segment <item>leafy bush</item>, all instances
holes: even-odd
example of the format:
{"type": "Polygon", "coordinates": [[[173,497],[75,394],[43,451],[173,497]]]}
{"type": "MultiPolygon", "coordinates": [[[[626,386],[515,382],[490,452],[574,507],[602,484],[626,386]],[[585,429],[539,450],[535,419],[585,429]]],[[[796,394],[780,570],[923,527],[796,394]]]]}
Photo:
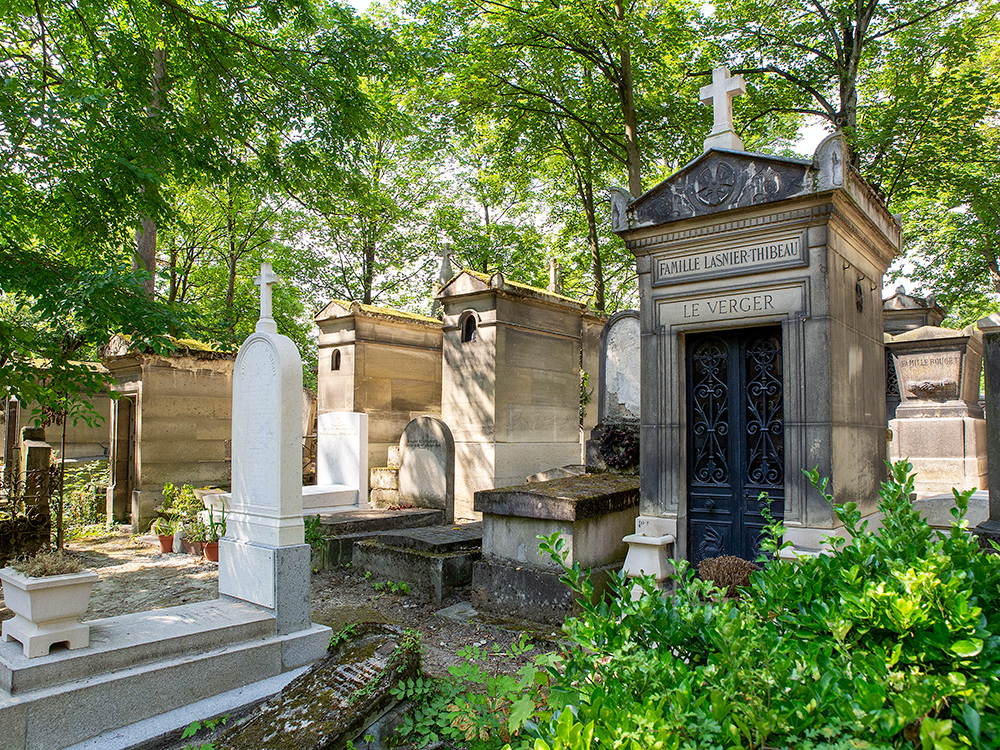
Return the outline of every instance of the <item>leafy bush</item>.
{"type": "Polygon", "coordinates": [[[471,644],[458,652],[466,661],[463,665],[448,667],[452,680],[410,679],[402,682],[391,692],[397,699],[413,701],[416,705],[413,714],[403,720],[399,731],[419,748],[434,742],[444,741],[448,747],[466,747],[478,750],[499,750],[503,747],[531,748],[533,736],[525,730],[543,699],[548,667],[554,665],[552,655],[543,656],[524,666],[516,675],[504,674],[498,669],[499,655],[518,656],[533,649],[524,635],[505,651],[497,647],[487,649],[471,644]]]}
{"type": "MultiPolygon", "coordinates": [[[[952,531],[937,535],[913,509],[911,465],[896,463],[881,491],[882,529],[870,533],[854,503],[834,507],[850,538],[831,538],[831,553],[812,558],[780,559],[782,526],[772,523],[762,570],[752,573],[742,601],[726,600],[711,582],[699,580],[683,561],[678,562],[674,595],[665,599],[649,577],[640,580],[644,593],[635,602],[628,596],[633,583],[618,575],[612,583],[614,597],[591,604],[592,585],[577,563],[564,569],[563,580],[578,592],[581,614],[563,626],[573,644],[561,653],[561,668],[551,670],[550,717],[542,713],[535,750],[606,748],[682,750],[790,749],[801,750],[995,748],[1000,746],[1000,556],[982,555],[964,520],[970,494],[956,492],[952,531]]],[[[566,544],[554,534],[542,544],[559,561],[566,544]]],[[[825,483],[813,472],[810,479],[830,502],[825,483]]]]}
{"type": "Polygon", "coordinates": [[[107,516],[105,491],[109,483],[110,473],[107,461],[94,461],[74,466],[67,466],[65,475],[63,515],[64,524],[68,536],[73,537],[75,528],[106,523],[107,516]]]}

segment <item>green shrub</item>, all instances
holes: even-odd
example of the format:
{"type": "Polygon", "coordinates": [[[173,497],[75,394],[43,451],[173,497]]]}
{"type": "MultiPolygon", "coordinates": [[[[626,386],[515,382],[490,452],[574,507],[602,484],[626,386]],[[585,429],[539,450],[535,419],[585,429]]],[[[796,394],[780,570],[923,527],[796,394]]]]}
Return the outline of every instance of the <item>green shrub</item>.
{"type": "Polygon", "coordinates": [[[63,507],[63,520],[67,535],[71,538],[75,537],[74,529],[106,523],[107,517],[106,490],[110,480],[110,472],[107,461],[93,461],[88,463],[67,466],[64,485],[65,501],[63,507]]]}
{"type": "MultiPolygon", "coordinates": [[[[628,596],[633,582],[618,575],[612,583],[614,596],[591,604],[592,585],[577,563],[564,569],[563,580],[577,591],[581,613],[563,626],[572,644],[561,653],[561,668],[551,670],[550,717],[539,726],[536,750],[602,748],[685,750],[787,749],[804,750],[997,748],[1000,738],[1000,556],[981,554],[964,518],[970,493],[956,493],[951,532],[937,535],[914,510],[909,499],[914,484],[909,463],[896,463],[881,491],[882,529],[870,533],[854,504],[834,507],[850,538],[831,540],[831,553],[812,558],[780,559],[782,525],[772,524],[760,571],[752,573],[743,600],[723,599],[713,583],[699,580],[683,561],[678,564],[675,595],[664,599],[650,578],[640,580],[645,593],[634,601],[628,596]]],[[[554,534],[542,544],[560,562],[566,545],[554,534]]],[[[826,486],[813,471],[810,478],[827,499],[826,486]]]]}

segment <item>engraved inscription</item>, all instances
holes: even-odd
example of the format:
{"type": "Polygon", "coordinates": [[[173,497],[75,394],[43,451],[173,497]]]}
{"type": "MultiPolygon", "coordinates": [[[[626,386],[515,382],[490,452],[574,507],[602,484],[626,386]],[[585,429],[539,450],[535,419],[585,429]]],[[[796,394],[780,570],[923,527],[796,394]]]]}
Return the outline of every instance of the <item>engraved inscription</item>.
{"type": "Polygon", "coordinates": [[[706,294],[659,301],[656,306],[658,323],[665,326],[716,321],[768,317],[804,312],[806,307],[804,286],[800,283],[783,287],[777,286],[726,293],[706,294]]]}
{"type": "Polygon", "coordinates": [[[737,275],[778,267],[800,265],[805,262],[802,235],[754,245],[715,251],[699,250],[666,258],[656,258],[656,286],[689,281],[704,277],[737,275]]]}
{"type": "Polygon", "coordinates": [[[237,395],[234,405],[237,447],[234,458],[234,502],[258,506],[275,506],[278,498],[276,483],[278,451],[277,412],[279,394],[277,364],[273,350],[264,340],[252,341],[244,350],[234,387],[237,395]]]}

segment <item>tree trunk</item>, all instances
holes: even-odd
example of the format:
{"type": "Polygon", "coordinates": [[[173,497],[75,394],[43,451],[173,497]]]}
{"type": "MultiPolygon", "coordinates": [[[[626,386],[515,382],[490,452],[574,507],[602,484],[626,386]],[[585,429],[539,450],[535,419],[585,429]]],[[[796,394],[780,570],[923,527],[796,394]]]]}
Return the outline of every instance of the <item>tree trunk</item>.
{"type": "MultiPolygon", "coordinates": [[[[634,94],[634,86],[630,50],[623,40],[620,52],[620,80],[618,84],[618,91],[625,129],[626,163],[629,191],[633,198],[638,197],[642,192],[641,169],[641,155],[638,138],[638,128],[634,94]]],[[[625,19],[624,0],[615,0],[615,11],[617,19],[624,25],[625,19]]]]}
{"type": "Polygon", "coordinates": [[[594,301],[596,312],[603,314],[605,310],[605,289],[603,275],[603,265],[597,233],[596,213],[594,204],[592,183],[589,179],[584,182],[584,194],[583,199],[587,221],[588,231],[588,243],[591,255],[594,283],[594,301]]]}
{"type": "MultiPolygon", "coordinates": [[[[140,226],[135,233],[136,255],[135,268],[141,267],[149,273],[149,278],[144,283],[144,289],[148,295],[153,296],[155,289],[157,228],[155,222],[150,216],[140,215],[140,226]]],[[[153,61],[152,92],[152,99],[150,104],[147,108],[147,115],[150,119],[150,129],[158,128],[155,118],[158,118],[161,108],[160,96],[162,88],[162,82],[165,77],[166,53],[164,49],[153,50],[152,57],[153,61]]]]}
{"type": "Polygon", "coordinates": [[[233,334],[235,330],[235,324],[233,312],[234,304],[235,281],[237,270],[237,251],[235,239],[234,205],[232,180],[228,186],[228,204],[226,220],[228,252],[228,276],[226,306],[226,316],[228,323],[228,331],[233,334]]]}

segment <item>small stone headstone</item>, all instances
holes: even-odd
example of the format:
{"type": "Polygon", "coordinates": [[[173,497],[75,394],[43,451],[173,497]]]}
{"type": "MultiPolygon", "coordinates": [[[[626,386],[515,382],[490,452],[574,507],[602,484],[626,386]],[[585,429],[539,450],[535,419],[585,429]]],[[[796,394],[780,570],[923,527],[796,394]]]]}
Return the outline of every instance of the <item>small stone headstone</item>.
{"type": "Polygon", "coordinates": [[[445,523],[452,523],[454,519],[455,449],[451,431],[443,421],[434,417],[424,416],[410,421],[404,430],[400,443],[399,492],[400,503],[445,510],[445,523]]]}
{"type": "Polygon", "coordinates": [[[599,417],[601,424],[612,424],[638,421],[640,412],[640,329],[638,313],[634,311],[626,311],[608,321],[603,337],[601,396],[599,406],[599,417]]]}

